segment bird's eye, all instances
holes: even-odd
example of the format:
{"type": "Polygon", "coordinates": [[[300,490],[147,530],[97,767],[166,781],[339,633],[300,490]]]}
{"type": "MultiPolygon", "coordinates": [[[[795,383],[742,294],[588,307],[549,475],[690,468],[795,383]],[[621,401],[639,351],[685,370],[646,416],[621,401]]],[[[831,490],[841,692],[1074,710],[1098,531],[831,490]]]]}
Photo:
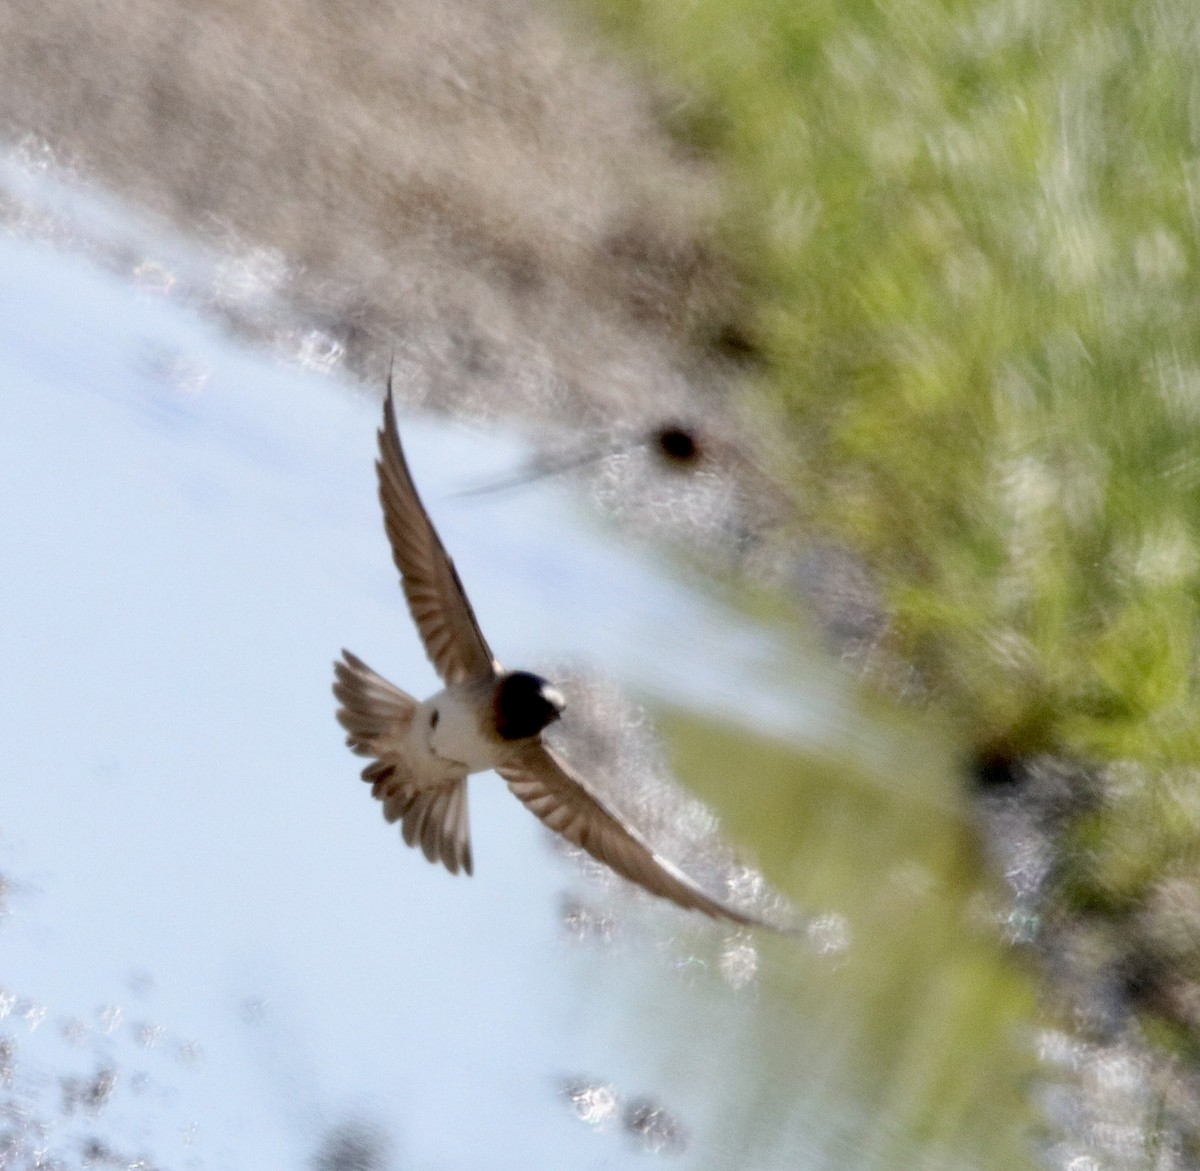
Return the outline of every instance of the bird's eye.
{"type": "Polygon", "coordinates": [[[430,718],[430,728],[434,730],[437,726],[439,721],[439,711],[435,708],[432,712],[430,718]]]}

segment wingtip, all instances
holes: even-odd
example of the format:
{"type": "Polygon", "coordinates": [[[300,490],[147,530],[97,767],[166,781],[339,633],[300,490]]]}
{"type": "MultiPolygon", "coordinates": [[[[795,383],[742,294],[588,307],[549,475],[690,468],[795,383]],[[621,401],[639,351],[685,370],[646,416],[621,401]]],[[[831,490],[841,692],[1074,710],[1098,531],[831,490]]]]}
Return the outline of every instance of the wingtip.
{"type": "Polygon", "coordinates": [[[780,911],[786,917],[782,919],[775,914],[765,913],[757,914],[751,911],[722,904],[722,913],[707,912],[716,920],[724,920],[726,924],[733,923],[744,929],[763,929],[779,937],[791,939],[803,939],[806,934],[806,925],[797,919],[794,912],[780,911]]]}
{"type": "Polygon", "coordinates": [[[391,371],[389,372],[384,401],[385,429],[396,429],[394,388],[391,371]]]}
{"type": "Polygon", "coordinates": [[[379,456],[376,460],[376,471],[382,485],[384,476],[395,475],[390,466],[398,460],[404,462],[404,456],[392,392],[390,386],[384,401],[383,421],[377,432],[377,441],[379,456]]]}

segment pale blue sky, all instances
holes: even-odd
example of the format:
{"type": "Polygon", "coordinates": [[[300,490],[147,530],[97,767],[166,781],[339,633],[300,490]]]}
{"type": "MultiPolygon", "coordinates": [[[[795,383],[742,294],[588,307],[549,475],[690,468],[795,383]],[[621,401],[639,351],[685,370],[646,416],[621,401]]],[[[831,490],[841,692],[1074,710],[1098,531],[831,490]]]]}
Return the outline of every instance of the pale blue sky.
{"type": "MultiPolygon", "coordinates": [[[[373,1119],[393,1135],[404,1167],[624,1167],[644,1160],[620,1134],[594,1134],[572,1119],[554,1093],[555,1078],[586,1071],[641,1094],[671,1082],[668,1104],[701,1139],[715,1085],[679,1069],[679,1047],[614,1024],[613,1004],[664,997],[664,1016],[690,1020],[689,997],[735,1028],[738,998],[714,977],[699,989],[672,979],[669,961],[619,953],[587,961],[589,993],[607,998],[595,1011],[580,999],[580,955],[564,942],[556,919],[560,891],[582,880],[550,852],[538,823],[489,774],[471,783],[477,877],[456,880],[404,848],[380,818],[333,718],[330,661],[344,644],[418,694],[436,686],[403,608],[382,532],[371,466],[378,406],[326,377],[244,349],[186,311],[50,246],[0,235],[0,635],[6,671],[0,730],[6,754],[0,833],[11,914],[0,923],[0,1028],[18,1041],[18,1097],[54,1117],[59,1073],[114,1065],[120,1078],[101,1125],[59,1118],[52,1144],[98,1130],[168,1166],[255,1171],[303,1167],[322,1128],[347,1114],[373,1119]],[[139,1022],[164,1030],[153,1048],[138,1043],[139,1022]],[[110,1033],[97,1013],[107,1004],[125,1014],[110,1033]],[[179,1044],[195,1041],[204,1057],[184,1061],[179,1044]],[[69,1045],[61,1031],[75,1019],[79,1036],[69,1045]]],[[[814,718],[798,693],[770,680],[771,634],[728,614],[639,557],[574,503],[565,484],[466,502],[450,494],[522,458],[518,440],[406,415],[401,422],[416,477],[455,558],[495,651],[515,664],[590,662],[633,691],[715,711],[795,734],[814,718]]],[[[719,931],[671,910],[652,930],[719,931]]]]}

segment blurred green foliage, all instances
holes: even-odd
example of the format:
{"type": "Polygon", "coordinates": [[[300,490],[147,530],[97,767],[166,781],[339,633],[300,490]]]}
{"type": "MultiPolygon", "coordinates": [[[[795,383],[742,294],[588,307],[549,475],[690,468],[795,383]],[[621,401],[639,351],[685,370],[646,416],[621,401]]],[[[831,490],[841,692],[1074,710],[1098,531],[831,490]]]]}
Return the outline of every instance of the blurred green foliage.
{"type": "Polygon", "coordinates": [[[795,496],[803,539],[832,540],[854,550],[872,569],[892,622],[893,650],[919,670],[938,706],[982,759],[1015,759],[1041,752],[1092,762],[1104,769],[1103,801],[1076,822],[1056,863],[1057,890],[1067,914],[1097,915],[1115,925],[1114,953],[1153,955],[1157,970],[1200,985],[1200,907],[1178,893],[1200,885],[1197,611],[1200,574],[1200,298],[1200,8],[1189,0],[1034,2],[1030,0],[611,0],[588,11],[666,84],[665,116],[682,143],[715,163],[726,191],[716,232],[742,281],[744,318],[736,327],[760,355],[747,409],[786,438],[779,478],[795,496]]]}
{"type": "Polygon", "coordinates": [[[1186,0],[1150,4],[819,0],[610,0],[593,15],[680,90],[668,114],[681,138],[717,162],[728,186],[720,232],[745,284],[746,331],[763,357],[755,406],[786,429],[794,459],[786,472],[810,528],[848,543],[873,565],[896,621],[897,648],[920,667],[975,743],[1016,753],[1042,750],[1180,764],[1200,761],[1200,730],[1194,717],[1200,485],[1200,326],[1196,228],[1200,182],[1200,104],[1196,102],[1200,9],[1186,0]]]}
{"type": "Polygon", "coordinates": [[[702,799],[719,808],[731,836],[757,844],[760,862],[812,918],[805,944],[792,939],[758,940],[778,961],[764,965],[768,978],[754,1002],[751,1052],[732,1049],[728,1124],[739,1139],[739,1165],[782,1166],[787,1151],[804,1166],[1005,1169],[1034,1165],[1038,1121],[1027,1087],[1049,1075],[1037,1069],[1032,982],[1000,940],[1007,898],[979,864],[975,834],[960,787],[952,744],[913,726],[880,732],[894,766],[891,775],[832,750],[820,758],[684,712],[667,710],[658,716],[673,750],[672,766],[702,799]]]}
{"type": "MultiPolygon", "coordinates": [[[[1149,1096],[1127,1116],[1130,1167],[1155,1164],[1161,1147],[1197,1148],[1196,1096],[1166,1073],[1200,1054],[1200,723],[1196,718],[1200,528],[1200,7],[1189,0],[1065,0],[583,0],[590,16],[661,82],[663,114],[682,146],[711,162],[725,190],[714,232],[740,279],[740,319],[696,322],[696,342],[753,354],[744,406],[753,423],[783,439],[772,475],[795,502],[797,542],[854,552],[870,569],[891,624],[887,661],[914,666],[930,703],[905,736],[867,719],[895,750],[869,768],[814,747],[805,757],[682,715],[664,720],[677,768],[800,907],[842,915],[852,941],[841,966],[782,964],[762,1005],[761,1046],[741,1067],[763,1116],[738,1134],[770,1133],[789,1117],[788,1095],[809,1095],[801,1132],[831,1166],[1021,1166],[1033,1162],[1037,1102],[1060,1050],[1083,1084],[1101,1049],[1087,1050],[1088,1022],[1140,1010],[1162,1099],[1179,1091],[1171,1121],[1149,1096]],[[1036,904],[1013,906],[1012,937],[1034,941],[1056,981],[1047,1013],[1034,1003],[1033,982],[1002,938],[1004,896],[989,885],[965,791],[964,749],[980,782],[1012,783],[1004,799],[1024,804],[1026,844],[1047,866],[1036,904]],[[1063,766],[1063,791],[1025,792],[1021,766],[1041,754],[1063,766]],[[1061,991],[1078,1012],[1063,1034],[1050,1027],[1061,991]]],[[[1114,1102],[1085,1089],[1054,1116],[1044,1156],[1071,1131],[1102,1149],[1114,1102]]]]}

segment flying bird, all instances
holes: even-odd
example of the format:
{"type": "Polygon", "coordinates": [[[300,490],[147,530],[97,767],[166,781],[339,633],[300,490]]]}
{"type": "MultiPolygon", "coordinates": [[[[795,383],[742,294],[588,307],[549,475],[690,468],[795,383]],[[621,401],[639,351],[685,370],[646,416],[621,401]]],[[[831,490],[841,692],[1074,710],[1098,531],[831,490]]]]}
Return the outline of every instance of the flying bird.
{"type": "Polygon", "coordinates": [[[639,831],[609,806],[597,790],[543,741],[542,732],[566,710],[564,696],[550,681],[528,671],[506,671],[491,651],[457,573],[417,493],[400,443],[389,376],[376,468],[386,531],[408,606],[428,656],[445,687],[421,702],[384,679],[348,650],[336,663],[333,691],[341,706],[336,713],[353,751],[372,760],[362,771],[389,822],[400,822],[404,841],[453,873],[473,871],[468,812],[468,775],[495,769],[518,799],[551,829],[623,877],[676,904],[745,925],[757,925],[760,921],[709,896],[677,866],[657,853],[639,831]]]}

